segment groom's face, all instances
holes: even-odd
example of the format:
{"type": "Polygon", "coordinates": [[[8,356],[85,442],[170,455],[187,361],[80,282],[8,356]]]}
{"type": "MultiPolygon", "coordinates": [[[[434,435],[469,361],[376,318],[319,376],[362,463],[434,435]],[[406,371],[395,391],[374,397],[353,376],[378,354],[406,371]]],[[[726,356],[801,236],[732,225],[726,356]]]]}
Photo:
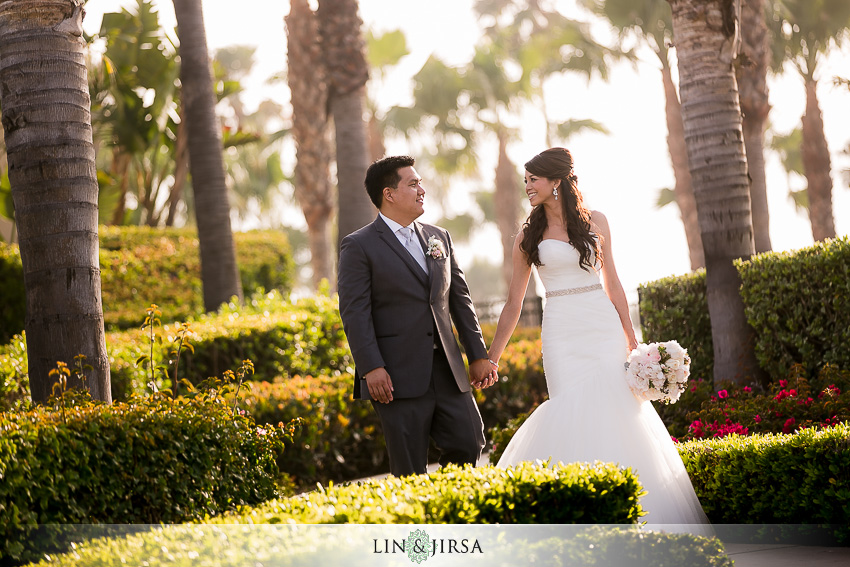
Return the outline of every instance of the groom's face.
{"type": "Polygon", "coordinates": [[[424,202],[425,190],[421,183],[422,179],[411,165],[397,170],[401,178],[396,188],[386,188],[384,197],[386,202],[391,208],[392,212],[408,223],[413,221],[424,213],[424,202]]]}

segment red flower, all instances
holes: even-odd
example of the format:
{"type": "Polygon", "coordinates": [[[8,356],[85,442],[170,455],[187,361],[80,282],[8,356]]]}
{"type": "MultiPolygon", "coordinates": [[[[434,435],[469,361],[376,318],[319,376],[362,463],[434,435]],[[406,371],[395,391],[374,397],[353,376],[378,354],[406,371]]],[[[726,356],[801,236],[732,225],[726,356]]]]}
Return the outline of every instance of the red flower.
{"type": "Polygon", "coordinates": [[[761,416],[757,414],[754,416],[754,420],[756,423],[760,423],[762,420],[761,416]]]}
{"type": "Polygon", "coordinates": [[[743,391],[748,393],[752,391],[752,388],[748,386],[745,386],[743,389],[743,391]]]}
{"type": "Polygon", "coordinates": [[[779,382],[780,388],[786,388],[788,384],[788,381],[786,380],[780,380],[779,382]]]}
{"type": "Polygon", "coordinates": [[[719,398],[724,399],[728,397],[728,393],[726,389],[718,391],[718,396],[719,398]]]}
{"type": "Polygon", "coordinates": [[[783,433],[790,433],[794,428],[794,426],[796,422],[795,418],[792,417],[787,420],[786,421],[783,427],[783,433]]]}

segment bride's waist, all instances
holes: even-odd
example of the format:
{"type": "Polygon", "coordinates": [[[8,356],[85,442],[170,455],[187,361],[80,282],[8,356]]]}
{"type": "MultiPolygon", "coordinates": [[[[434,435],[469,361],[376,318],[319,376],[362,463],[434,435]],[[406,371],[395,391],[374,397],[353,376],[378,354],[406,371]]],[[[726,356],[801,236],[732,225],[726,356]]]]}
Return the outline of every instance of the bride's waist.
{"type": "Polygon", "coordinates": [[[592,284],[556,289],[547,289],[545,296],[546,298],[550,298],[574,295],[583,294],[596,291],[603,290],[602,284],[597,282],[592,284]]]}

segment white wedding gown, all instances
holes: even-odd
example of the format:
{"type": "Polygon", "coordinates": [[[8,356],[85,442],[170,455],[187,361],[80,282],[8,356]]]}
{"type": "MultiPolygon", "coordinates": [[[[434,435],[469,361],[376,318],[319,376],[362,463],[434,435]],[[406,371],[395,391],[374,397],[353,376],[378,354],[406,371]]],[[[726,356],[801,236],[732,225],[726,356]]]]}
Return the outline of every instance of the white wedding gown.
{"type": "Polygon", "coordinates": [[[640,519],[659,529],[711,535],[711,526],[678,526],[684,524],[704,524],[708,523],[674,443],[652,404],[635,398],[626,383],[624,363],[627,357],[627,346],[621,323],[613,305],[601,287],[598,273],[579,268],[579,254],[571,244],[559,240],[545,239],[539,245],[540,266],[537,271],[548,292],[596,286],[593,290],[547,297],[542,324],[542,355],[549,396],[529,417],[512,438],[498,463],[501,468],[523,461],[548,460],[555,462],[615,462],[636,472],[647,494],[639,501],[648,514],[640,519]]]}

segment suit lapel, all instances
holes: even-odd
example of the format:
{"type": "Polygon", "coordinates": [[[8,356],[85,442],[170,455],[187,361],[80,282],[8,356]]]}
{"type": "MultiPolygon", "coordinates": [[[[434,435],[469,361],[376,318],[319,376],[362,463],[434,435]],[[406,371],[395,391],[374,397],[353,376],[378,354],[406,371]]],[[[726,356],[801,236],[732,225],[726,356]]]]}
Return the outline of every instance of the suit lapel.
{"type": "MultiPolygon", "coordinates": [[[[401,244],[396,236],[382,219],[378,217],[374,224],[379,236],[399,257],[423,284],[428,284],[427,276],[405,247],[401,244]]],[[[416,232],[421,234],[421,229],[417,224],[416,232]]]]}
{"type": "MultiPolygon", "coordinates": [[[[430,290],[441,289],[443,280],[445,279],[445,273],[444,271],[446,259],[437,260],[431,256],[426,252],[425,256],[429,271],[428,276],[428,282],[430,290]]],[[[424,246],[430,236],[439,239],[439,236],[429,234],[425,227],[417,222],[414,225],[421,244],[426,251],[428,246],[424,246]]]]}

